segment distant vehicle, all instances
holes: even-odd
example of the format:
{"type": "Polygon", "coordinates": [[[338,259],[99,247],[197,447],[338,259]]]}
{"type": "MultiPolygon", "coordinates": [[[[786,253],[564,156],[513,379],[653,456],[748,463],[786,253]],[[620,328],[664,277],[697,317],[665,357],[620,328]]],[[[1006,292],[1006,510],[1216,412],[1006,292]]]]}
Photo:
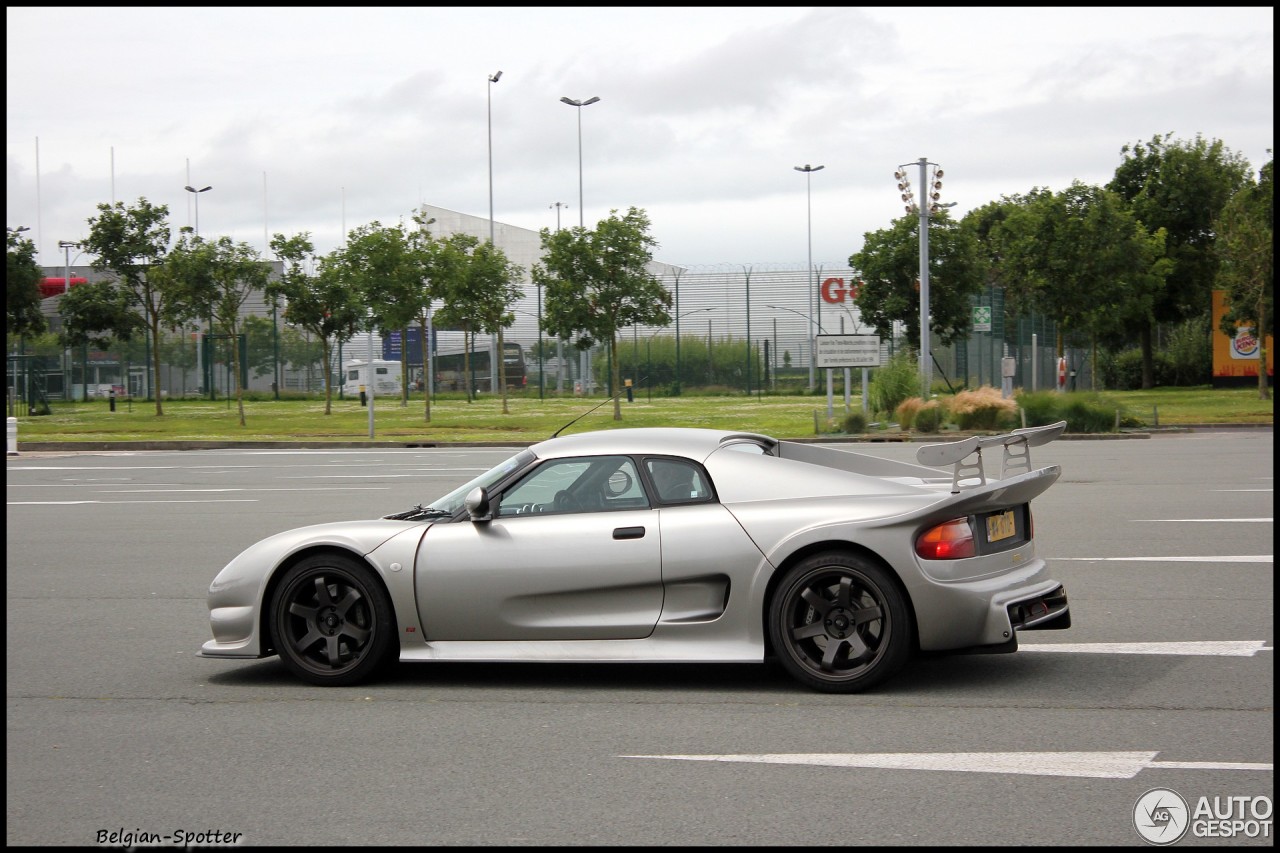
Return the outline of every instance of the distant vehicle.
{"type": "MultiPolygon", "coordinates": [[[[401,395],[401,367],[400,362],[374,359],[373,363],[376,382],[373,387],[374,396],[401,395]]],[[[368,360],[351,360],[344,363],[344,377],[342,388],[344,397],[358,397],[360,392],[369,388],[368,360]]]]}
{"type": "MultiPolygon", "coordinates": [[[[449,391],[464,390],[466,386],[467,366],[464,347],[438,350],[433,357],[437,391],[449,391]]],[[[504,342],[505,384],[510,389],[523,389],[527,383],[527,370],[522,347],[516,342],[504,342]]],[[[490,352],[485,344],[472,350],[469,368],[476,388],[485,389],[490,388],[490,352]]]]}
{"type": "Polygon", "coordinates": [[[1071,623],[1066,593],[1036,549],[1030,503],[1061,475],[1058,465],[1032,469],[1029,450],[1061,436],[1063,423],[919,447],[917,464],[749,433],[687,428],[616,429],[557,437],[531,446],[430,503],[374,519],[331,522],[281,532],[251,545],[224,567],[209,587],[207,602],[213,638],[200,650],[203,657],[251,660],[277,654],[301,680],[320,685],[352,685],[367,679],[387,661],[760,662],[773,655],[799,683],[821,692],[850,693],[874,686],[903,668],[915,651],[973,650],[1013,652],[1023,631],[1067,628],[1071,623]]]}

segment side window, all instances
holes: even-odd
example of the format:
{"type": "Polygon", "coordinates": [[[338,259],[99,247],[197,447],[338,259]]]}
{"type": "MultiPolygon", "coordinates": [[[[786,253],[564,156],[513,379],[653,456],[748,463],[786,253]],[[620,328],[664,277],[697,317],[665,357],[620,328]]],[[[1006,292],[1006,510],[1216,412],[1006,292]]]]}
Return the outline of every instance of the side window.
{"type": "Polygon", "coordinates": [[[705,501],[711,498],[711,491],[701,471],[695,466],[685,461],[673,459],[654,458],[646,460],[645,464],[659,500],[664,503],[692,503],[705,501]]]}
{"type": "Polygon", "coordinates": [[[552,460],[540,466],[502,495],[498,508],[498,517],[511,517],[529,514],[575,513],[648,508],[648,502],[632,459],[620,456],[599,457],[552,460]]]}

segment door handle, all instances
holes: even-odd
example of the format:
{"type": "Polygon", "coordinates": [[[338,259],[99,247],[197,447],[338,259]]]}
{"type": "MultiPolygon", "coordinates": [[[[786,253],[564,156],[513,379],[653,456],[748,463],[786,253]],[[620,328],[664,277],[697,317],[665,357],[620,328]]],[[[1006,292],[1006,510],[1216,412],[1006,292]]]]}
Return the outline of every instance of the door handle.
{"type": "Polygon", "coordinates": [[[625,527],[615,528],[613,532],[613,539],[617,540],[634,539],[644,538],[645,533],[645,529],[642,525],[641,526],[625,527]]]}

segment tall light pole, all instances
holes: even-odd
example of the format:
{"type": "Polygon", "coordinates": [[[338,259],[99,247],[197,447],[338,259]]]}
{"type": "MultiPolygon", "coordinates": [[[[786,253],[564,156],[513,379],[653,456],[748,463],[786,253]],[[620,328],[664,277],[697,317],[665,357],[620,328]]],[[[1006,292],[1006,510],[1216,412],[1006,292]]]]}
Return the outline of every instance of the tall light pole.
{"type": "Polygon", "coordinates": [[[500,80],[503,72],[500,70],[488,76],[487,97],[488,143],[489,200],[489,222],[490,242],[494,243],[494,214],[493,191],[492,142],[491,93],[492,85],[500,80]]]}
{"type": "MultiPolygon", "coordinates": [[[[208,388],[211,400],[216,399],[215,382],[215,374],[212,363],[212,344],[202,347],[200,353],[202,370],[201,375],[202,379],[208,388]],[[207,349],[209,358],[205,358],[207,349]]],[[[195,203],[195,236],[199,238],[199,194],[212,190],[212,186],[206,186],[198,190],[189,184],[183,188],[194,195],[195,203]]],[[[211,314],[208,320],[208,335],[213,336],[213,319],[211,314]]]]}
{"type": "Polygon", "coordinates": [[[915,201],[905,169],[912,164],[900,164],[895,174],[907,213],[917,213],[919,218],[920,372],[922,387],[922,398],[927,401],[931,398],[932,370],[930,343],[929,250],[929,214],[938,210],[943,171],[938,165],[921,156],[916,163],[919,169],[920,189],[919,203],[915,201]],[[928,166],[935,167],[932,179],[928,174],[928,166]]]}
{"type": "Polygon", "coordinates": [[[806,174],[807,205],[808,260],[809,282],[809,294],[807,306],[811,316],[809,342],[810,351],[809,378],[809,390],[813,390],[815,386],[816,356],[814,345],[815,332],[812,325],[812,316],[814,312],[815,287],[812,258],[811,221],[811,173],[824,169],[824,165],[812,166],[806,163],[803,167],[797,166],[792,168],[806,174]]]}
{"type": "MultiPolygon", "coordinates": [[[[500,80],[503,72],[500,70],[487,77],[488,168],[489,184],[489,239],[490,245],[496,248],[495,237],[493,191],[491,94],[492,85],[500,80]]],[[[497,334],[490,334],[490,392],[497,392],[499,379],[497,334]]]]}
{"type": "Polygon", "coordinates": [[[566,203],[560,202],[556,202],[549,206],[549,209],[552,208],[556,210],[556,218],[557,222],[556,229],[557,234],[561,228],[560,209],[570,207],[566,203]]]}
{"type": "MultiPolygon", "coordinates": [[[[557,336],[556,345],[557,375],[557,393],[563,393],[563,386],[565,367],[563,351],[563,341],[557,336]]],[[[568,204],[561,202],[556,202],[548,207],[555,209],[557,221],[556,232],[561,230],[560,211],[562,207],[568,208],[568,204]]],[[[541,318],[541,287],[539,284],[538,288],[539,308],[539,317],[541,318]]],[[[539,318],[539,335],[541,335],[541,320],[539,318]]],[[[539,346],[541,349],[541,337],[539,337],[539,346]]]]}
{"type": "MultiPolygon", "coordinates": [[[[69,293],[71,284],[71,265],[70,248],[78,248],[78,243],[71,241],[59,241],[59,247],[64,249],[65,255],[65,263],[64,296],[69,293]]],[[[64,396],[68,390],[67,386],[69,383],[64,375],[64,396]]],[[[59,306],[59,312],[61,315],[61,306],[59,306]]]]}
{"type": "MultiPolygon", "coordinates": [[[[581,108],[599,101],[599,96],[594,96],[584,101],[562,96],[561,102],[577,108],[579,168],[579,202],[580,228],[584,228],[583,175],[581,108]]],[[[592,391],[591,368],[591,350],[583,350],[580,355],[580,372],[582,379],[582,390],[586,393],[592,391]]]]}
{"type": "Polygon", "coordinates": [[[581,117],[581,108],[600,101],[599,96],[594,96],[584,101],[562,97],[561,102],[577,108],[578,118],[579,177],[579,201],[580,227],[584,227],[583,192],[583,185],[581,117]]]}
{"type": "Polygon", "coordinates": [[[212,186],[206,186],[198,190],[188,184],[183,188],[189,192],[194,194],[195,202],[195,236],[199,238],[199,195],[212,189],[212,186]]]}

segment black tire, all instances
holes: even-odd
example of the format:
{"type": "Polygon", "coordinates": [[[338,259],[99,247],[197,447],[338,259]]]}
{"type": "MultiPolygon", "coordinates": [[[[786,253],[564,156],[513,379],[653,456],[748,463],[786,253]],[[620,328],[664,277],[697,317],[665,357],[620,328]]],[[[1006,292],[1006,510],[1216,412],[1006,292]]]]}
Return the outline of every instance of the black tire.
{"type": "Polygon", "coordinates": [[[908,660],[912,646],[911,624],[904,596],[888,571],[868,558],[848,553],[830,552],[808,556],[788,571],[777,588],[770,604],[768,624],[773,648],[784,668],[798,681],[818,691],[833,693],[853,693],[869,688],[896,673],[908,660]]]}
{"type": "Polygon", "coordinates": [[[322,555],[305,559],[287,571],[273,595],[270,614],[275,647],[286,666],[298,677],[313,684],[331,686],[353,685],[364,680],[385,663],[394,646],[392,609],[386,593],[370,569],[355,559],[340,555],[322,555]]]}

